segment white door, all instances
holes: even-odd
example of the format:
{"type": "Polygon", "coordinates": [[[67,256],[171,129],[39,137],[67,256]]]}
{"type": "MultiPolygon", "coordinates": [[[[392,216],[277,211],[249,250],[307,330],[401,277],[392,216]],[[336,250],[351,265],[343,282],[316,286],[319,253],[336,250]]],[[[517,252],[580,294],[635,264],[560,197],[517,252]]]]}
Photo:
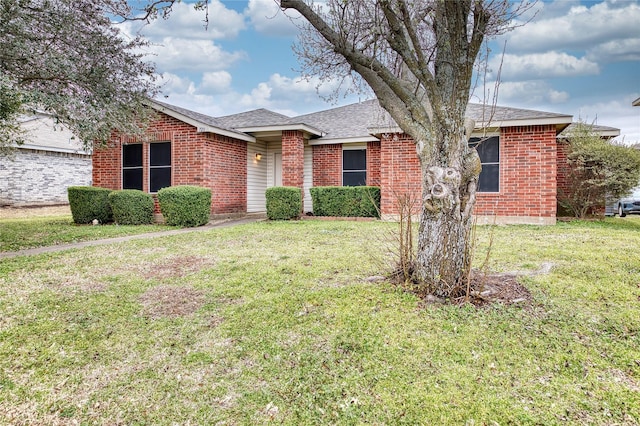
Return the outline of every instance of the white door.
{"type": "Polygon", "coordinates": [[[274,186],[282,186],[282,153],[274,153],[274,183],[273,181],[274,186]]]}

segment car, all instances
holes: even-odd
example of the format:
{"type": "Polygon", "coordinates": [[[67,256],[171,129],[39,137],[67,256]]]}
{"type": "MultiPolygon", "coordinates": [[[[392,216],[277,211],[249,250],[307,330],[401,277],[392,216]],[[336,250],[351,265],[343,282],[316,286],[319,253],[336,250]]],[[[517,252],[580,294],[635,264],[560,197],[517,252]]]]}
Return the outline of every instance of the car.
{"type": "Polygon", "coordinates": [[[628,214],[640,214],[640,186],[633,189],[632,193],[628,196],[620,199],[611,204],[606,206],[605,211],[605,215],[611,216],[615,216],[616,214],[620,217],[624,217],[628,214]]]}

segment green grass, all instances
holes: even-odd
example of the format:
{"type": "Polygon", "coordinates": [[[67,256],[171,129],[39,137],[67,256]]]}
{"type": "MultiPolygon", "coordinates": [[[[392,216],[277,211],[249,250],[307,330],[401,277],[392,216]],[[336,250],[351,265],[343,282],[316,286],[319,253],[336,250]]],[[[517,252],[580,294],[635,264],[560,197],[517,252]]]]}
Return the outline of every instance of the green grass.
{"type": "Polygon", "coordinates": [[[0,252],[10,251],[68,243],[138,234],[173,229],[175,228],[163,225],[120,226],[114,224],[95,226],[74,224],[70,215],[18,219],[0,219],[0,252]]]}
{"type": "Polygon", "coordinates": [[[535,298],[531,308],[497,306],[482,308],[428,305],[384,282],[370,283],[364,278],[384,271],[379,251],[390,225],[378,222],[269,222],[0,261],[0,424],[292,424],[639,424],[640,416],[640,220],[633,218],[591,222],[570,222],[551,227],[516,226],[478,228],[478,259],[483,259],[490,233],[495,233],[490,268],[497,271],[536,270],[545,262],[554,263],[551,273],[522,279],[535,298]]]}

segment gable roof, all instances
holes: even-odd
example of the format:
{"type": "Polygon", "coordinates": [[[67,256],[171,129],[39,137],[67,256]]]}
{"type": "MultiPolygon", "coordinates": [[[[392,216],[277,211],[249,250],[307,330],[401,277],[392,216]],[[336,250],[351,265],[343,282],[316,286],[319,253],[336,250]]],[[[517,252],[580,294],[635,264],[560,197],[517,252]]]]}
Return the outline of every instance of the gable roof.
{"type": "Polygon", "coordinates": [[[636,99],[632,102],[632,106],[640,106],[640,97],[636,99]]]}
{"type": "MultiPolygon", "coordinates": [[[[257,138],[267,140],[276,138],[284,130],[299,130],[304,132],[312,144],[347,143],[377,141],[382,133],[403,132],[388,113],[381,107],[376,98],[352,104],[294,117],[290,117],[263,108],[221,117],[213,117],[154,100],[149,102],[151,107],[192,125],[200,132],[212,132],[255,143],[257,138]]],[[[469,103],[467,109],[467,116],[476,122],[476,129],[494,129],[510,126],[545,125],[555,125],[557,135],[573,123],[570,115],[542,111],[469,103]]]]}
{"type": "Polygon", "coordinates": [[[149,100],[149,106],[154,109],[196,127],[198,132],[205,132],[215,133],[249,142],[256,142],[255,137],[226,126],[220,120],[210,116],[162,102],[155,100],[149,100]]]}

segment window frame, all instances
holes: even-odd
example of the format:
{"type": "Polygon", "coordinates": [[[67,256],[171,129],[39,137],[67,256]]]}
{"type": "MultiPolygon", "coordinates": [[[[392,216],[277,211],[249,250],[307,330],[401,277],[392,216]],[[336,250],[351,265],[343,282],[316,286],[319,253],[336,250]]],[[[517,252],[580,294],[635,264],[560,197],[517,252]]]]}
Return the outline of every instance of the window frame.
{"type": "Polygon", "coordinates": [[[121,185],[122,189],[136,189],[143,190],[144,186],[144,147],[142,143],[133,143],[129,144],[123,144],[121,148],[122,159],[121,176],[121,185]],[[125,149],[130,146],[139,146],[141,151],[140,154],[140,166],[125,166],[125,149]],[[133,188],[129,187],[125,188],[125,170],[140,170],[141,174],[140,181],[140,188],[133,188]]]}
{"type": "MultiPolygon", "coordinates": [[[[483,171],[485,165],[493,165],[497,166],[497,183],[496,181],[497,190],[480,190],[480,179],[478,183],[477,193],[492,194],[500,194],[502,186],[501,183],[502,172],[501,168],[502,152],[501,136],[499,132],[489,132],[491,133],[479,134],[472,134],[467,145],[475,147],[479,144],[490,139],[497,138],[497,153],[498,157],[497,161],[484,161],[480,158],[483,171]],[[478,141],[472,142],[473,139],[479,139],[478,141]]],[[[482,174],[481,170],[480,174],[482,174]]]]}
{"type": "Polygon", "coordinates": [[[368,164],[367,157],[367,146],[363,144],[350,144],[348,145],[343,145],[342,149],[341,168],[341,182],[342,186],[367,186],[367,175],[368,173],[367,168],[368,164]],[[364,155],[364,169],[345,169],[344,156],[345,151],[362,151],[364,155]],[[361,185],[345,185],[345,173],[364,173],[364,183],[361,185]]]}
{"type": "Polygon", "coordinates": [[[148,188],[148,192],[151,194],[157,194],[158,191],[163,188],[172,186],[172,168],[173,158],[172,145],[171,141],[167,140],[157,140],[149,143],[148,156],[148,172],[147,176],[148,188]],[[152,146],[156,144],[168,144],[169,148],[169,165],[152,165],[151,157],[152,155],[152,146]],[[152,169],[156,170],[161,169],[169,169],[169,186],[164,186],[155,191],[152,191],[152,169]]]}

